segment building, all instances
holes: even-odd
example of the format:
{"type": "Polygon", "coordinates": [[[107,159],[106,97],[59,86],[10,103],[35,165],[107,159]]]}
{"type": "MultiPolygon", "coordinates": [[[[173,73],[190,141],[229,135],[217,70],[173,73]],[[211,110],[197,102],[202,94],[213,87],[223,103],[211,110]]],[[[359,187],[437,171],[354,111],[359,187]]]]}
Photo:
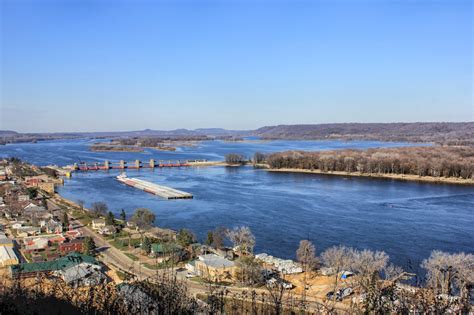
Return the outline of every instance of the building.
{"type": "Polygon", "coordinates": [[[162,256],[179,255],[182,251],[182,247],[177,244],[173,243],[153,243],[151,246],[151,255],[156,256],[162,256]]]}
{"type": "Polygon", "coordinates": [[[1,246],[0,244],[0,266],[4,267],[18,264],[19,263],[19,259],[15,252],[14,251],[13,247],[9,246],[1,246]]]}
{"type": "Polygon", "coordinates": [[[51,194],[54,194],[55,190],[55,185],[62,184],[63,182],[61,178],[55,179],[52,178],[47,175],[39,175],[37,176],[29,176],[25,177],[25,183],[27,187],[36,187],[42,190],[51,194]]]}
{"type": "Polygon", "coordinates": [[[102,235],[111,235],[116,233],[117,232],[117,228],[115,226],[111,225],[107,225],[107,226],[100,228],[99,227],[98,233],[102,235]]]}
{"type": "Polygon", "coordinates": [[[84,239],[74,239],[69,241],[61,243],[58,248],[63,255],[75,252],[79,253],[83,251],[84,245],[84,239]]]}
{"type": "Polygon", "coordinates": [[[25,237],[37,235],[41,233],[41,228],[39,227],[27,226],[23,226],[17,229],[16,228],[17,236],[20,237],[25,237]]]}
{"type": "Polygon", "coordinates": [[[47,233],[56,234],[62,233],[63,229],[63,227],[61,223],[52,219],[47,222],[46,223],[44,227],[45,227],[45,230],[47,233]]]}
{"type": "Polygon", "coordinates": [[[76,253],[73,253],[57,259],[53,261],[40,262],[34,263],[27,263],[12,265],[10,267],[10,275],[13,279],[28,278],[35,277],[38,275],[49,275],[56,271],[65,270],[73,266],[78,265],[82,263],[88,263],[94,265],[101,266],[94,257],[89,256],[76,253]]]}
{"type": "Polygon", "coordinates": [[[49,242],[47,238],[43,238],[39,237],[40,238],[35,238],[31,240],[24,242],[24,252],[32,254],[30,253],[40,252],[46,250],[49,246],[49,242]]]}
{"type": "Polygon", "coordinates": [[[0,231],[0,246],[6,246],[14,248],[13,247],[13,241],[11,239],[7,238],[6,234],[4,232],[0,231]]]}
{"type": "Polygon", "coordinates": [[[70,225],[70,227],[69,230],[65,232],[65,236],[70,239],[73,239],[78,238],[82,236],[82,233],[78,230],[72,229],[70,225]]]}
{"type": "Polygon", "coordinates": [[[67,284],[75,288],[83,286],[92,286],[100,284],[105,283],[107,279],[105,275],[101,271],[102,267],[100,265],[88,262],[82,262],[82,263],[75,265],[56,271],[55,274],[61,277],[65,282],[67,284]]]}
{"type": "Polygon", "coordinates": [[[7,180],[7,175],[4,169],[0,169],[0,181],[4,181],[7,180]]]}
{"type": "Polygon", "coordinates": [[[262,253],[254,256],[256,259],[261,261],[268,265],[270,265],[274,267],[280,272],[283,274],[294,274],[303,272],[303,271],[302,267],[298,264],[291,260],[286,260],[275,257],[272,256],[265,253],[262,253]]]}
{"type": "Polygon", "coordinates": [[[198,259],[194,261],[194,271],[198,276],[209,279],[213,281],[231,281],[236,278],[237,267],[234,262],[227,259],[214,254],[209,254],[205,255],[198,256],[198,259]]]}
{"type": "Polygon", "coordinates": [[[99,230],[100,228],[104,228],[106,225],[106,223],[104,219],[93,219],[91,223],[92,223],[92,228],[95,230],[99,230]]]}
{"type": "Polygon", "coordinates": [[[18,195],[18,201],[21,202],[28,201],[30,200],[29,195],[18,195]]]}

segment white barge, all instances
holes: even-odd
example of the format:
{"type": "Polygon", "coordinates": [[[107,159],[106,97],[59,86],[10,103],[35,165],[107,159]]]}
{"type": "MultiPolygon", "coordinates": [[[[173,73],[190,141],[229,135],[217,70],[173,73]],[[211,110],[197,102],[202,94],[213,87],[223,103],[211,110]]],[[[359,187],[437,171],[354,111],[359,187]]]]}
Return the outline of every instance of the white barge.
{"type": "Polygon", "coordinates": [[[129,178],[126,174],[122,174],[117,176],[117,180],[124,184],[144,191],[161,197],[167,199],[192,199],[193,195],[189,193],[178,190],[168,187],[159,185],[139,179],[135,178],[129,178]]]}

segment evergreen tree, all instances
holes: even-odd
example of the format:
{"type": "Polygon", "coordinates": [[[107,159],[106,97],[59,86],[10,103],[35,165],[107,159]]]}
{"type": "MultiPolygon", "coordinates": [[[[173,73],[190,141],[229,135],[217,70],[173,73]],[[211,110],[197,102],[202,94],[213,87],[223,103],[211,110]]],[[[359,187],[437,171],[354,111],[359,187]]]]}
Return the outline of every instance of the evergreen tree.
{"type": "Polygon", "coordinates": [[[213,235],[213,231],[208,231],[207,234],[207,238],[205,242],[206,245],[211,246],[212,246],[214,242],[213,235]]]}
{"type": "Polygon", "coordinates": [[[125,224],[126,218],[126,214],[124,209],[121,209],[120,218],[125,224]]]}
{"type": "Polygon", "coordinates": [[[186,247],[195,242],[196,238],[192,232],[186,229],[181,229],[178,234],[176,238],[178,244],[184,247],[186,247]]]}
{"type": "Polygon", "coordinates": [[[63,222],[63,227],[67,228],[69,225],[69,220],[68,216],[66,212],[64,212],[63,217],[62,224],[63,222]]]}
{"type": "Polygon", "coordinates": [[[144,237],[144,239],[142,243],[142,246],[141,247],[144,252],[148,254],[151,252],[151,242],[149,238],[148,237],[144,237]]]}
{"type": "Polygon", "coordinates": [[[108,225],[115,225],[115,219],[114,214],[110,211],[109,211],[107,216],[105,220],[107,226],[108,225]]]}
{"type": "Polygon", "coordinates": [[[92,237],[86,237],[84,242],[83,253],[86,255],[94,256],[95,254],[96,245],[92,237]]]}

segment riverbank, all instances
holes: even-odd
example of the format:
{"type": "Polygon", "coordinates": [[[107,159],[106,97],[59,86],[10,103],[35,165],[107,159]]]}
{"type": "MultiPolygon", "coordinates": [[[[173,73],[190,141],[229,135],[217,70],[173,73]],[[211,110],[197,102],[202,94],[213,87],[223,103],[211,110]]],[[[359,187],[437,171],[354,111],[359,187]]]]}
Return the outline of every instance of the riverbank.
{"type": "Polygon", "coordinates": [[[273,172],[296,173],[305,173],[312,174],[329,175],[342,176],[371,178],[384,179],[391,179],[403,181],[423,182],[430,183],[446,184],[469,185],[474,185],[474,179],[451,178],[413,175],[395,174],[362,173],[358,172],[346,172],[336,171],[326,172],[319,170],[298,169],[290,168],[282,168],[278,169],[264,168],[266,171],[273,172]]]}

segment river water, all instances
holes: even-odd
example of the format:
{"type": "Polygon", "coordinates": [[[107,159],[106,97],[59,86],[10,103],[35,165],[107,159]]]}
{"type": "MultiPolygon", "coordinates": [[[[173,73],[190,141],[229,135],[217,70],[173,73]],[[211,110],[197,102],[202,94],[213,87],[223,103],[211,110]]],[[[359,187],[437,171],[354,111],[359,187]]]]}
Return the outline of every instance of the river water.
{"type": "MultiPolygon", "coordinates": [[[[257,239],[256,252],[264,252],[284,258],[293,258],[300,239],[308,239],[315,243],[318,253],[332,245],[342,244],[362,249],[384,250],[390,255],[391,261],[420,274],[419,264],[435,249],[451,252],[474,252],[474,187],[468,186],[406,182],[383,179],[352,178],[307,174],[273,173],[248,167],[195,167],[189,168],[127,170],[127,176],[140,178],[189,192],[195,196],[192,200],[165,200],[119,183],[115,178],[119,171],[76,172],[57,192],[71,200],[84,199],[87,205],[97,201],[104,201],[116,214],[123,208],[130,215],[136,207],[145,207],[154,211],[157,218],[156,225],[173,229],[188,228],[195,232],[200,240],[204,239],[207,231],[219,226],[231,227],[241,225],[249,225],[257,239]]],[[[55,164],[66,165],[81,161],[93,162],[107,159],[113,161],[123,159],[129,161],[155,159],[197,159],[222,160],[225,153],[236,152],[250,156],[255,152],[275,152],[293,149],[304,150],[327,150],[331,149],[403,146],[411,144],[361,141],[348,142],[336,141],[259,141],[237,142],[206,141],[191,147],[183,147],[174,152],[165,152],[148,149],[142,153],[118,152],[89,152],[88,147],[93,140],[76,140],[72,141],[51,141],[34,144],[15,144],[0,147],[0,157],[15,156],[39,165],[55,164]]]]}

